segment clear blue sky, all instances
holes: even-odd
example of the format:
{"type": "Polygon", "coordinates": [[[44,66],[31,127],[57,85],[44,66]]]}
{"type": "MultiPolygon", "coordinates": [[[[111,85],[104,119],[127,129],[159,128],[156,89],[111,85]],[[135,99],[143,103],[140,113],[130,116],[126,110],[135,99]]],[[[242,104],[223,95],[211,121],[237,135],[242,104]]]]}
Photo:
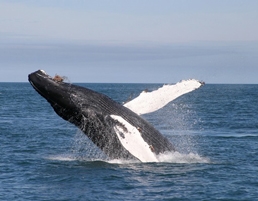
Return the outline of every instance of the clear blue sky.
{"type": "Polygon", "coordinates": [[[67,76],[72,82],[176,82],[182,79],[194,78],[206,81],[208,83],[258,83],[258,0],[163,0],[159,1],[153,0],[96,0],[92,1],[50,0],[0,0],[0,81],[27,81],[27,74],[38,69],[43,69],[51,75],[59,74],[67,76]]]}

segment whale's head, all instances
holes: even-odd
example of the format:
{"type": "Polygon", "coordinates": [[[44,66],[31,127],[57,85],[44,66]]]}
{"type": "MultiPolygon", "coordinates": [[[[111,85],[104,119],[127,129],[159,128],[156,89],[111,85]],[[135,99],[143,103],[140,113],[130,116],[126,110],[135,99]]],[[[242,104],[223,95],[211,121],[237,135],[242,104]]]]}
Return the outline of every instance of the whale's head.
{"type": "Polygon", "coordinates": [[[69,108],[74,106],[74,105],[71,100],[70,96],[71,90],[68,83],[61,82],[63,81],[61,80],[55,79],[50,76],[47,74],[42,70],[38,70],[38,71],[31,73],[28,77],[29,81],[35,90],[42,96],[52,105],[59,105],[60,107],[69,108]]]}
{"type": "Polygon", "coordinates": [[[49,102],[57,114],[63,118],[63,119],[68,120],[78,126],[80,126],[82,118],[81,115],[88,116],[92,113],[96,114],[96,113],[105,111],[105,109],[99,107],[98,102],[99,98],[97,93],[89,89],[63,82],[62,78],[58,76],[52,77],[47,74],[42,70],[37,71],[32,73],[28,77],[29,81],[35,90],[49,102]]]}

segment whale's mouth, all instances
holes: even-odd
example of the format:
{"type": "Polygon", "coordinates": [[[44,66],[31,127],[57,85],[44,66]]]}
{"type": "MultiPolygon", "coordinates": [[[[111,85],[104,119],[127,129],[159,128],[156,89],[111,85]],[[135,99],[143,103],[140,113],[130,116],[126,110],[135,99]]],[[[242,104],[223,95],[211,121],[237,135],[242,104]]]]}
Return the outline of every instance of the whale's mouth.
{"type": "Polygon", "coordinates": [[[51,79],[53,78],[49,75],[43,70],[38,70],[30,74],[29,75],[29,81],[33,81],[33,78],[36,76],[41,77],[47,79],[45,78],[51,79]]]}
{"type": "Polygon", "coordinates": [[[48,75],[45,71],[41,70],[37,70],[39,71],[34,72],[30,74],[29,73],[28,79],[30,83],[36,91],[40,93],[40,89],[38,88],[39,82],[38,83],[39,78],[43,78],[42,79],[41,83],[43,80],[44,79],[52,79],[52,77],[48,75]]]}

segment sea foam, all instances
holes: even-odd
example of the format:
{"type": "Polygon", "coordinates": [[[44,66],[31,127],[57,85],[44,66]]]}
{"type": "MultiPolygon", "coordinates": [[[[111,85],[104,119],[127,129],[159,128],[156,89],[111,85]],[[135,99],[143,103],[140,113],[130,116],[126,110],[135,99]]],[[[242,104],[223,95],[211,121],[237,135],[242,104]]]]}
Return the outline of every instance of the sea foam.
{"type": "MultiPolygon", "coordinates": [[[[196,153],[192,153],[184,154],[177,152],[166,152],[168,153],[161,154],[157,156],[158,162],[152,162],[155,163],[177,163],[181,164],[183,163],[187,164],[198,163],[210,163],[210,159],[206,157],[203,157],[196,153]]],[[[46,157],[45,158],[49,160],[62,161],[85,161],[89,162],[94,161],[101,161],[113,164],[124,164],[141,163],[143,163],[138,160],[134,160],[118,159],[112,159],[112,160],[95,157],[97,158],[94,158],[85,156],[83,157],[77,157],[76,155],[72,154],[62,154],[58,155],[54,155],[46,157]]]]}

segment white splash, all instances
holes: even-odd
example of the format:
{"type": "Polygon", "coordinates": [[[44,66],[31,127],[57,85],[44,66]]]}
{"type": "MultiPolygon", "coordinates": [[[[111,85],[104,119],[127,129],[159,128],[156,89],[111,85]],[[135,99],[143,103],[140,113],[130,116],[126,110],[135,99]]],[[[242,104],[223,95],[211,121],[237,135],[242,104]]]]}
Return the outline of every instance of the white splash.
{"type": "Polygon", "coordinates": [[[165,153],[158,155],[158,158],[159,162],[174,163],[210,163],[210,160],[208,158],[202,157],[199,155],[195,153],[181,154],[183,153],[175,152],[167,152],[169,153],[165,153]]]}
{"type": "MultiPolygon", "coordinates": [[[[168,163],[183,164],[187,164],[202,163],[200,164],[207,163],[211,163],[210,159],[206,157],[203,157],[199,155],[194,153],[184,154],[177,152],[169,152],[171,153],[166,153],[158,155],[157,157],[157,161],[154,162],[157,163],[168,163]]],[[[104,160],[100,158],[91,159],[87,158],[77,158],[76,156],[72,155],[65,155],[61,154],[63,155],[56,155],[45,157],[45,159],[55,161],[69,161],[67,162],[76,161],[85,161],[89,162],[100,161],[112,164],[131,164],[142,163],[141,161],[137,160],[116,159],[108,160],[104,160]]],[[[150,163],[152,161],[150,161],[146,163],[150,163]]]]}
{"type": "Polygon", "coordinates": [[[138,160],[132,160],[118,159],[114,159],[110,160],[104,161],[111,164],[129,164],[142,163],[138,160]]]}
{"type": "MultiPolygon", "coordinates": [[[[164,153],[157,156],[157,160],[159,160],[153,163],[166,163],[183,164],[190,164],[199,163],[203,164],[207,163],[211,163],[210,159],[206,157],[203,157],[196,153],[192,153],[184,154],[177,152],[167,152],[169,153],[164,153]]],[[[142,162],[134,160],[116,159],[112,159],[114,160],[109,160],[105,161],[105,162],[113,164],[129,164],[142,163],[142,162]]],[[[150,161],[146,163],[152,163],[151,161],[150,161]]]]}
{"type": "Polygon", "coordinates": [[[75,161],[77,160],[76,157],[75,157],[72,155],[66,154],[68,155],[63,154],[61,155],[56,155],[45,157],[45,158],[49,160],[60,161],[75,161]]]}
{"type": "Polygon", "coordinates": [[[189,79],[191,80],[184,80],[175,84],[176,85],[165,85],[162,87],[156,90],[151,92],[147,92],[143,91],[139,96],[132,100],[123,105],[136,113],[140,115],[153,112],[163,107],[170,102],[175,99],[182,95],[192,91],[201,87],[203,83],[199,81],[194,79],[189,79]]]}

